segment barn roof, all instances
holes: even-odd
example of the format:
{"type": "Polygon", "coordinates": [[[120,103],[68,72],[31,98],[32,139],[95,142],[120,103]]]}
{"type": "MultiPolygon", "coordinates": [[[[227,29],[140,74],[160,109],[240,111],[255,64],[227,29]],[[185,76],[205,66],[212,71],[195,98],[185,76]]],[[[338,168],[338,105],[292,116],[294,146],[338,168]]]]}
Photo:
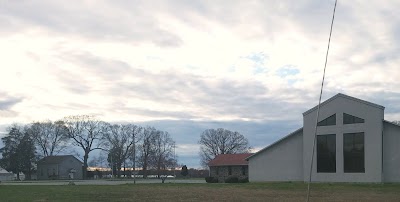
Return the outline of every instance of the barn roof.
{"type": "Polygon", "coordinates": [[[248,165],[248,161],[244,160],[248,157],[252,155],[252,153],[243,153],[239,154],[222,154],[218,155],[212,160],[208,163],[208,166],[220,166],[239,165],[248,165]]]}
{"type": "Polygon", "coordinates": [[[59,164],[65,160],[69,158],[72,158],[70,157],[77,159],[72,155],[61,155],[57,156],[49,156],[45,157],[38,161],[38,164],[59,164]]]}

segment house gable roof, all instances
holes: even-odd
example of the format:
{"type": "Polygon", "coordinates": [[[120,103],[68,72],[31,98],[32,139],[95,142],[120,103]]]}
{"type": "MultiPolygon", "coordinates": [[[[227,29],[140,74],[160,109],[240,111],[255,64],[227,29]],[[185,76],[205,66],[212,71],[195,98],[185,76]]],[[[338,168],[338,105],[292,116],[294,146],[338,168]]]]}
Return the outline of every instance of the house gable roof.
{"type": "Polygon", "coordinates": [[[300,128],[295,131],[287,135],[273,143],[266,147],[251,155],[246,158],[247,161],[251,158],[271,148],[289,138],[303,131],[303,128],[300,128]]]}
{"type": "Polygon", "coordinates": [[[248,165],[248,161],[244,160],[249,156],[253,154],[251,153],[243,153],[239,154],[222,154],[218,155],[212,160],[208,163],[208,166],[223,166],[242,165],[248,165]]]}
{"type": "MultiPolygon", "coordinates": [[[[353,97],[340,93],[339,93],[334,96],[321,103],[320,107],[340,97],[343,98],[354,101],[364,104],[374,107],[384,110],[386,108],[380,105],[363,100],[353,97]]],[[[317,109],[318,105],[310,109],[303,113],[303,117],[304,116],[312,112],[317,109]]]]}
{"type": "Polygon", "coordinates": [[[74,156],[72,155],[62,155],[58,156],[49,156],[45,157],[38,161],[38,164],[46,165],[53,164],[59,164],[63,162],[65,160],[72,157],[73,158],[74,158],[80,162],[82,163],[81,161],[74,156]]]}

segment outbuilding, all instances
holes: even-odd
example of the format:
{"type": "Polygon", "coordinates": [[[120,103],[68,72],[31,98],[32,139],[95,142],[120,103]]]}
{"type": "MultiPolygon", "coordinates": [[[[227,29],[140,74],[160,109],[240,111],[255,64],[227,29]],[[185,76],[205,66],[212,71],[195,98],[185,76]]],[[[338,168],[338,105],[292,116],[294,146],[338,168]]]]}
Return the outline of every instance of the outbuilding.
{"type": "Polygon", "coordinates": [[[248,178],[248,163],[245,159],[251,155],[253,155],[250,153],[242,153],[238,154],[222,154],[218,155],[212,160],[208,163],[208,165],[210,169],[210,176],[215,178],[218,179],[218,182],[225,182],[225,180],[231,177],[237,177],[239,181],[240,180],[243,180],[248,178]]]}
{"type": "Polygon", "coordinates": [[[45,157],[38,161],[37,166],[37,176],[38,180],[61,179],[83,179],[83,171],[82,167],[83,163],[78,159],[72,155],[63,155],[59,156],[49,156],[45,157]]]}

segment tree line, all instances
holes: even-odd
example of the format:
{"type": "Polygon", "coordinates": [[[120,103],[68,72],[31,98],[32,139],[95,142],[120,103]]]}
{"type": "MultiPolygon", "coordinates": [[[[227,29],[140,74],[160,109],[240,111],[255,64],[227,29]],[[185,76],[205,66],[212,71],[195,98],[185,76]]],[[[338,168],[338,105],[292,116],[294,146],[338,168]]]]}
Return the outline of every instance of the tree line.
{"type": "Polygon", "coordinates": [[[99,120],[91,116],[85,115],[78,116],[69,116],[57,121],[34,122],[30,124],[21,125],[15,124],[11,125],[8,129],[8,134],[2,138],[4,145],[0,150],[2,157],[0,160],[0,166],[10,172],[17,174],[17,179],[22,171],[28,180],[35,171],[36,163],[40,158],[59,154],[66,150],[69,146],[75,146],[81,149],[83,156],[83,178],[87,179],[87,173],[89,154],[95,150],[103,150],[107,155],[108,165],[112,168],[113,172],[116,176],[120,177],[122,167],[126,167],[135,168],[140,167],[143,171],[143,175],[146,179],[148,169],[156,169],[159,176],[163,170],[177,166],[174,150],[175,142],[167,131],[161,131],[149,126],[144,127],[130,123],[122,124],[114,124],[99,120]]]}

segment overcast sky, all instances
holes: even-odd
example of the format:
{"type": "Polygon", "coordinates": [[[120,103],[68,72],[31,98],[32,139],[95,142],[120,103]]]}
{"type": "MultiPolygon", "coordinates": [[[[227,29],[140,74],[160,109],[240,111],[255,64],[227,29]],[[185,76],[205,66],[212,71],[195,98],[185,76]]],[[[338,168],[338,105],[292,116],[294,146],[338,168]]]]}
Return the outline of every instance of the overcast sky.
{"type": "MultiPolygon", "coordinates": [[[[90,114],[109,122],[131,122],[143,125],[151,125],[171,133],[178,144],[177,152],[180,162],[191,167],[199,167],[197,142],[202,131],[208,128],[222,127],[240,132],[246,136],[254,148],[260,149],[302,126],[302,113],[317,104],[334,0],[284,0],[198,1],[190,0],[150,1],[123,0],[107,1],[55,1],[51,0],[13,1],[0,1],[0,131],[4,134],[6,126],[12,123],[28,123],[35,120],[58,119],[68,115],[90,114]]],[[[400,14],[400,0],[362,0],[338,1],[323,98],[324,100],[338,93],[343,93],[385,106],[385,120],[400,120],[400,68],[400,14]]]]}

